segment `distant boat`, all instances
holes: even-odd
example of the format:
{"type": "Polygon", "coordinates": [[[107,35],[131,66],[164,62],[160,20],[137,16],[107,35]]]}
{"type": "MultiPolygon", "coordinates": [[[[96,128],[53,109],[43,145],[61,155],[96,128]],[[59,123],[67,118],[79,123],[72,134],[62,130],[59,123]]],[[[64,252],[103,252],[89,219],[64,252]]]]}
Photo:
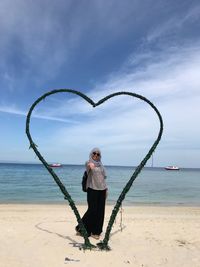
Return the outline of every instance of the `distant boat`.
{"type": "Polygon", "coordinates": [[[49,164],[50,167],[59,167],[63,166],[59,163],[52,163],[54,164],[49,164]]]}
{"type": "Polygon", "coordinates": [[[180,168],[176,166],[168,166],[164,168],[167,170],[179,170],[180,168]]]}

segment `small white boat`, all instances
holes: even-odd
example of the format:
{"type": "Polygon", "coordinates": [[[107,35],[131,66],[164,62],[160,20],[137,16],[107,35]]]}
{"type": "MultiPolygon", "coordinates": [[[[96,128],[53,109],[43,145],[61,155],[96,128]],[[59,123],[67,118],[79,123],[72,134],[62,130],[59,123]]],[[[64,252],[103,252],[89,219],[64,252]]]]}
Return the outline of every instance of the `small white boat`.
{"type": "Polygon", "coordinates": [[[168,166],[164,168],[167,170],[179,170],[179,167],[175,166],[168,166]]]}
{"type": "Polygon", "coordinates": [[[49,164],[50,167],[59,167],[63,166],[59,163],[52,163],[54,164],[49,164]]]}

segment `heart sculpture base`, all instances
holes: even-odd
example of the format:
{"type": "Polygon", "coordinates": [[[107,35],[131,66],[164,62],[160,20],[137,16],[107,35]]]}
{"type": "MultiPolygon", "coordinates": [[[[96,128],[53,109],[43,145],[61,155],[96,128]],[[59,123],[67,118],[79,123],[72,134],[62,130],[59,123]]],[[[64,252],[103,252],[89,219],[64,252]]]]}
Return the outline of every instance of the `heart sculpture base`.
{"type": "Polygon", "coordinates": [[[112,211],[107,227],[103,241],[97,244],[98,248],[102,250],[110,250],[108,243],[113,224],[114,222],[120,207],[126,195],[130,189],[134,181],[148,160],[151,156],[158,144],[161,138],[163,131],[163,121],[161,116],[157,108],[146,98],[140,95],[130,92],[118,92],[111,94],[100,100],[96,103],[91,99],[81,92],[70,89],[58,89],[46,93],[36,100],[31,106],[27,116],[26,123],[26,133],[30,143],[30,148],[32,148],[39,159],[51,175],[63,194],[65,199],[67,200],[75,215],[80,228],[80,231],[83,237],[85,242],[82,248],[85,249],[92,249],[96,247],[92,244],[91,244],[89,239],[87,235],[87,232],[82,222],[80,215],[76,206],[70,195],[65,187],[57,175],[53,170],[48,164],[39,151],[33,140],[31,136],[29,127],[30,123],[30,119],[33,111],[37,104],[43,100],[47,97],[53,94],[62,93],[69,93],[77,95],[82,98],[95,108],[111,98],[122,95],[126,95],[138,98],[143,101],[150,105],[151,107],[156,113],[158,117],[160,125],[160,129],[157,137],[155,141],[144,158],[134,171],[132,175],[120,194],[112,211]]]}

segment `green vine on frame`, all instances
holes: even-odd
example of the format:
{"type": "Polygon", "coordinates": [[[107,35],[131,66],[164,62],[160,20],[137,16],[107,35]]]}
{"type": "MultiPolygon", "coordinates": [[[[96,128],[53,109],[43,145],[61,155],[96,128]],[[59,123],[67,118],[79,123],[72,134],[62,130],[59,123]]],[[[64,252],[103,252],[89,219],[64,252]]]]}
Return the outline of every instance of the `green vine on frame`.
{"type": "Polygon", "coordinates": [[[143,101],[150,105],[150,106],[156,113],[159,119],[160,127],[158,135],[155,141],[150,149],[144,158],[135,170],[119,196],[113,209],[109,220],[103,241],[98,243],[97,247],[102,250],[110,250],[108,243],[111,231],[116,217],[120,207],[126,195],[130,189],[134,181],[144,166],[155,150],[162,136],[163,130],[163,121],[160,113],[153,103],[146,98],[138,94],[130,92],[117,92],[109,95],[102,99],[96,103],[91,99],[84,94],[78,91],[70,89],[56,89],[58,90],[53,90],[43,95],[34,102],[31,107],[27,115],[26,124],[26,133],[30,143],[30,148],[32,148],[39,159],[43,164],[47,170],[51,175],[63,194],[65,199],[67,200],[76,217],[77,221],[80,226],[80,230],[83,237],[84,241],[83,249],[92,249],[97,246],[92,245],[87,235],[87,232],[81,219],[81,217],[75,204],[67,190],[57,175],[42,156],[32,138],[30,132],[30,119],[33,111],[37,104],[49,96],[58,93],[71,93],[79,96],[86,100],[90,104],[94,107],[98,106],[102,104],[109,99],[121,95],[127,95],[138,98],[143,101]]]}

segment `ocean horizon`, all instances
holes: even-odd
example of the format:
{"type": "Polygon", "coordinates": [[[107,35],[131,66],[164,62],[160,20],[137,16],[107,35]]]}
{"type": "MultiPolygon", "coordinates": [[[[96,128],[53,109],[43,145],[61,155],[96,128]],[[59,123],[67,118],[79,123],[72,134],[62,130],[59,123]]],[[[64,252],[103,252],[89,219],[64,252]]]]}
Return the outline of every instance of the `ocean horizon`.
{"type": "MultiPolygon", "coordinates": [[[[200,205],[200,168],[182,168],[178,171],[168,171],[161,167],[145,167],[138,176],[126,196],[123,202],[124,205],[196,205],[200,205]]],[[[66,200],[51,176],[43,165],[39,163],[4,163],[0,162],[0,204],[10,203],[45,204],[66,204],[66,200]]],[[[81,182],[85,166],[74,164],[63,164],[62,167],[54,168],[54,170],[61,180],[72,197],[76,204],[86,204],[86,193],[82,192],[81,182]]],[[[106,166],[107,176],[106,182],[108,186],[109,192],[107,204],[114,204],[123,188],[134,172],[135,166],[106,166]]]]}
{"type": "MultiPolygon", "coordinates": [[[[30,161],[25,162],[25,161],[7,160],[0,160],[0,164],[11,164],[34,165],[44,165],[40,162],[30,161]]],[[[119,165],[111,164],[105,165],[104,163],[104,166],[109,167],[126,167],[135,168],[139,165],[119,165]]],[[[149,166],[145,165],[144,169],[163,169],[168,166],[149,166]]],[[[70,163],[63,163],[57,162],[61,164],[61,166],[84,166],[84,164],[70,163]]],[[[200,167],[187,167],[181,166],[180,169],[189,170],[200,170],[200,167]]],[[[56,162],[51,162],[53,163],[49,163],[49,164],[58,163],[56,162]]]]}

